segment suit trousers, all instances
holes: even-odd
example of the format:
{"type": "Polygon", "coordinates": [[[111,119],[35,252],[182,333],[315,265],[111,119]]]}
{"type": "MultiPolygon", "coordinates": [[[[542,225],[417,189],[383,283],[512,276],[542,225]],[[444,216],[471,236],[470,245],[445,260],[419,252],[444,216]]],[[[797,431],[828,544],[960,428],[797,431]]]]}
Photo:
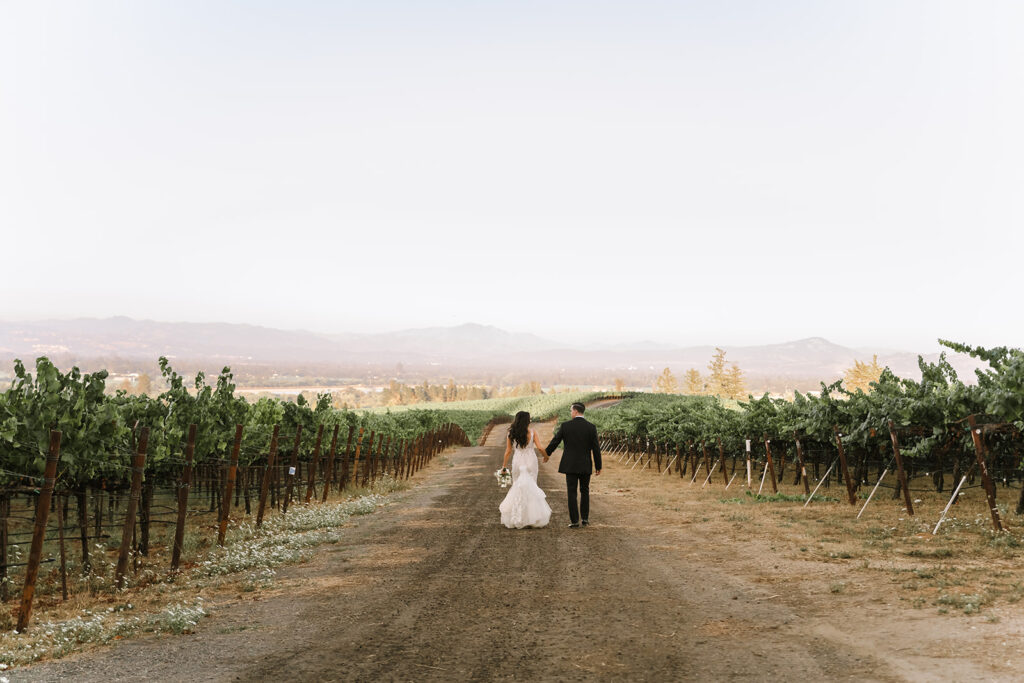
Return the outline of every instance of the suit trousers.
{"type": "Polygon", "coordinates": [[[568,497],[568,505],[570,521],[574,524],[579,523],[580,519],[589,520],[589,486],[591,477],[590,473],[581,474],[579,473],[565,473],[568,497]],[[577,487],[579,491],[579,505],[577,508],[577,487]]]}

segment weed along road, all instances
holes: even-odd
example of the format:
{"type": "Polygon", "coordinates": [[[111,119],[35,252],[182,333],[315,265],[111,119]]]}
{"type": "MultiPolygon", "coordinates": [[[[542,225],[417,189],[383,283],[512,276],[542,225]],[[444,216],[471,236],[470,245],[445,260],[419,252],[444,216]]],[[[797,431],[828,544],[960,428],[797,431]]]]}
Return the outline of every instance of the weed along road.
{"type": "MultiPolygon", "coordinates": [[[[499,525],[497,506],[503,495],[492,474],[500,462],[504,429],[498,428],[486,446],[463,448],[436,459],[413,488],[396,495],[391,505],[354,523],[339,544],[319,548],[312,563],[282,569],[276,587],[266,592],[212,597],[209,616],[188,636],[140,638],[10,673],[12,680],[387,680],[420,681],[485,680],[877,680],[1000,679],[1003,675],[976,661],[914,657],[885,627],[885,614],[849,618],[823,597],[804,600],[808,591],[798,581],[780,588],[761,579],[773,569],[743,547],[721,547],[685,520],[670,525],[658,520],[647,502],[621,494],[622,476],[612,461],[594,482],[590,528],[567,529],[563,479],[557,473],[557,455],[541,468],[540,480],[555,513],[545,529],[513,531],[499,525]]],[[[542,437],[550,437],[551,425],[542,425],[542,437]]]]}

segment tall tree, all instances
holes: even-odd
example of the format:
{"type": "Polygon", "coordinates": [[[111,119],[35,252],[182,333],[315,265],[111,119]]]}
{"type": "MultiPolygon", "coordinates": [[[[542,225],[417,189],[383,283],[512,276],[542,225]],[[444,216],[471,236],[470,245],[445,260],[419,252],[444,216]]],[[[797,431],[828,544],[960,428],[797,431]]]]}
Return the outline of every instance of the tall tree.
{"type": "Polygon", "coordinates": [[[716,347],[715,352],[707,367],[709,371],[708,384],[708,393],[715,395],[724,396],[728,395],[728,369],[726,359],[726,352],[722,349],[716,347]]]}
{"type": "Polygon", "coordinates": [[[732,363],[726,375],[724,395],[734,399],[742,399],[747,397],[747,389],[742,371],[736,363],[732,363]]]}
{"type": "Polygon", "coordinates": [[[674,394],[678,392],[678,382],[670,369],[666,367],[661,375],[655,381],[654,389],[656,393],[674,394]]]}
{"type": "Polygon", "coordinates": [[[137,378],[135,386],[135,394],[142,395],[148,396],[153,390],[151,377],[146,373],[141,373],[137,378]]]}
{"type": "Polygon", "coordinates": [[[700,372],[696,368],[691,368],[684,374],[685,390],[685,394],[696,395],[703,394],[705,390],[705,385],[704,380],[700,372]]]}
{"type": "Polygon", "coordinates": [[[878,380],[884,369],[878,363],[877,355],[874,355],[871,363],[862,362],[855,359],[853,366],[845,371],[843,382],[847,390],[852,391],[859,389],[869,394],[871,390],[870,384],[878,380]]]}

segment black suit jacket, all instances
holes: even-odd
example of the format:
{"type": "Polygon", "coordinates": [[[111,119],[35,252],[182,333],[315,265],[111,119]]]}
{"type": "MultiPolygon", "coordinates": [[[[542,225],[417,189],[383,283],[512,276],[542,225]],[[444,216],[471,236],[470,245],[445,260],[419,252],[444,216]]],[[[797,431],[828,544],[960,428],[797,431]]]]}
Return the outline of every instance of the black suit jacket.
{"type": "Polygon", "coordinates": [[[554,437],[545,450],[549,457],[564,441],[563,452],[558,471],[565,474],[591,474],[594,468],[602,470],[601,452],[596,427],[582,417],[577,417],[559,425],[555,432],[554,437]],[[593,466],[590,457],[593,456],[593,466]]]}

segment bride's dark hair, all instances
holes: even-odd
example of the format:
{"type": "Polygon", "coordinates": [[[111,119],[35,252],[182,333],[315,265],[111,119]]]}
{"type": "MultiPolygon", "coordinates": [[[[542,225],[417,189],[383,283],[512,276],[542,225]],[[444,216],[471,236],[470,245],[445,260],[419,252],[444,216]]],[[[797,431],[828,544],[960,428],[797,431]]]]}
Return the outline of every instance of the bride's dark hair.
{"type": "Polygon", "coordinates": [[[514,444],[524,449],[529,443],[528,427],[530,423],[530,414],[525,411],[518,411],[508,431],[509,438],[514,444]]]}

